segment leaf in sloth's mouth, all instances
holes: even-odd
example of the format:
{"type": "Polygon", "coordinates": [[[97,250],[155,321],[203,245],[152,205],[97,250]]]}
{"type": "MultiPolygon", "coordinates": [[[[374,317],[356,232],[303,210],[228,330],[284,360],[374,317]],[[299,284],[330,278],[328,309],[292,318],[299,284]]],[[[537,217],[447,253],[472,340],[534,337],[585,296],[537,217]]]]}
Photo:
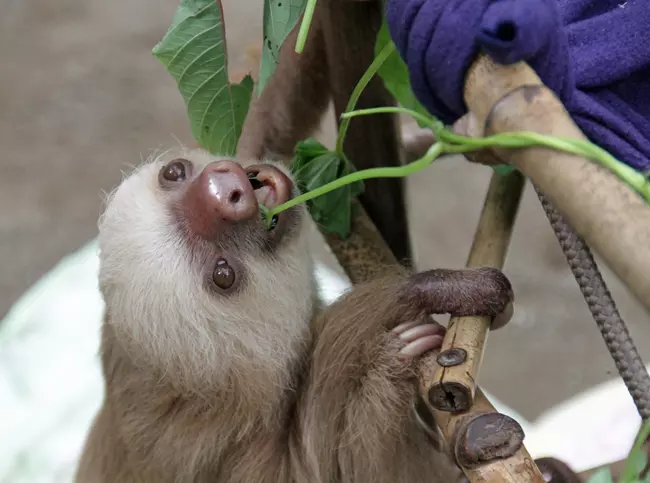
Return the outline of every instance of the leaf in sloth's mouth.
{"type": "Polygon", "coordinates": [[[267,223],[268,211],[276,206],[277,206],[275,190],[271,183],[260,181],[257,177],[258,172],[249,172],[247,175],[256,197],[260,208],[260,212],[262,220],[269,231],[276,227],[278,220],[278,215],[273,215],[269,223],[267,223]]]}

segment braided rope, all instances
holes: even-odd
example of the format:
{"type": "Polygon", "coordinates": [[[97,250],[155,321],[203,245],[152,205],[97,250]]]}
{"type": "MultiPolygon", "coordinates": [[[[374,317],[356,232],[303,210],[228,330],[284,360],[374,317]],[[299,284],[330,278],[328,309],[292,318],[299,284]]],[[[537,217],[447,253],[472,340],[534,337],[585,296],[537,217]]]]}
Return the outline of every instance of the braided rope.
{"type": "Polygon", "coordinates": [[[650,418],[650,377],[624,322],[619,313],[614,300],[610,293],[587,244],[574,230],[540,190],[534,186],[539,198],[576,280],[618,370],[643,420],[650,418]]]}

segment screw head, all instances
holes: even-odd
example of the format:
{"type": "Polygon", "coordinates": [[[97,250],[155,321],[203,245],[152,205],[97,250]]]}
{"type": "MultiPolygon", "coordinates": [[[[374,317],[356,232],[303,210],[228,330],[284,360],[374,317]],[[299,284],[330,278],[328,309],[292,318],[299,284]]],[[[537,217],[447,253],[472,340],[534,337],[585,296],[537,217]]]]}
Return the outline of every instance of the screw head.
{"type": "Polygon", "coordinates": [[[437,360],[438,364],[443,367],[451,367],[459,365],[463,363],[467,358],[467,353],[464,349],[458,348],[452,348],[442,352],[438,355],[437,360]]]}

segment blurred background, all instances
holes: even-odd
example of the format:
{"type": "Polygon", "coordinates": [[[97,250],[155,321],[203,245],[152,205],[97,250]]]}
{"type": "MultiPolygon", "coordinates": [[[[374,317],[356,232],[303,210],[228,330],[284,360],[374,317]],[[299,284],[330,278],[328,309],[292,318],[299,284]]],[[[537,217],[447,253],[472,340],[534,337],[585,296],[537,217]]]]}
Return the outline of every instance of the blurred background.
{"type": "MultiPolygon", "coordinates": [[[[63,258],[81,248],[97,235],[96,221],[101,209],[103,192],[111,190],[128,170],[155,151],[180,143],[192,144],[185,107],[172,78],[152,56],[150,51],[166,32],[178,2],[171,0],[3,0],[0,4],[0,169],[0,318],[8,314],[14,302],[63,258]]],[[[516,315],[508,327],[490,336],[480,376],[483,386],[530,421],[571,397],[618,375],[531,187],[527,186],[505,270],[515,286],[516,315]]],[[[408,203],[418,268],[446,267],[457,268],[465,264],[491,170],[449,157],[408,181],[408,203]]],[[[262,0],[223,0],[231,75],[236,79],[257,68],[256,50],[262,35],[262,0]]],[[[644,359],[650,360],[650,326],[647,315],[606,267],[602,268],[644,359]]],[[[332,147],[334,136],[334,119],[329,114],[318,137],[332,147]]],[[[75,304],[76,294],[68,293],[68,303],[75,304]]]]}

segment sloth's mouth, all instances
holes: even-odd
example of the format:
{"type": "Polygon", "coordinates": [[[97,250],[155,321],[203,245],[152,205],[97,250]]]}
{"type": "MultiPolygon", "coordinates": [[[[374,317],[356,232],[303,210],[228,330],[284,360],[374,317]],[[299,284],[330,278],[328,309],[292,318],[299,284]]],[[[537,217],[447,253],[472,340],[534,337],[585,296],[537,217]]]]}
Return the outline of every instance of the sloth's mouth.
{"type": "MultiPolygon", "coordinates": [[[[290,178],[275,166],[263,164],[261,165],[250,166],[245,170],[253,191],[258,203],[268,210],[272,209],[290,200],[292,196],[292,190],[293,184],[290,178]]],[[[269,230],[272,230],[278,225],[279,219],[278,215],[274,215],[267,226],[269,230]]]]}
{"type": "Polygon", "coordinates": [[[258,177],[258,173],[254,172],[248,172],[247,175],[255,195],[258,202],[266,207],[266,208],[271,209],[278,206],[279,202],[275,186],[272,180],[268,178],[261,180],[258,177]]]}

